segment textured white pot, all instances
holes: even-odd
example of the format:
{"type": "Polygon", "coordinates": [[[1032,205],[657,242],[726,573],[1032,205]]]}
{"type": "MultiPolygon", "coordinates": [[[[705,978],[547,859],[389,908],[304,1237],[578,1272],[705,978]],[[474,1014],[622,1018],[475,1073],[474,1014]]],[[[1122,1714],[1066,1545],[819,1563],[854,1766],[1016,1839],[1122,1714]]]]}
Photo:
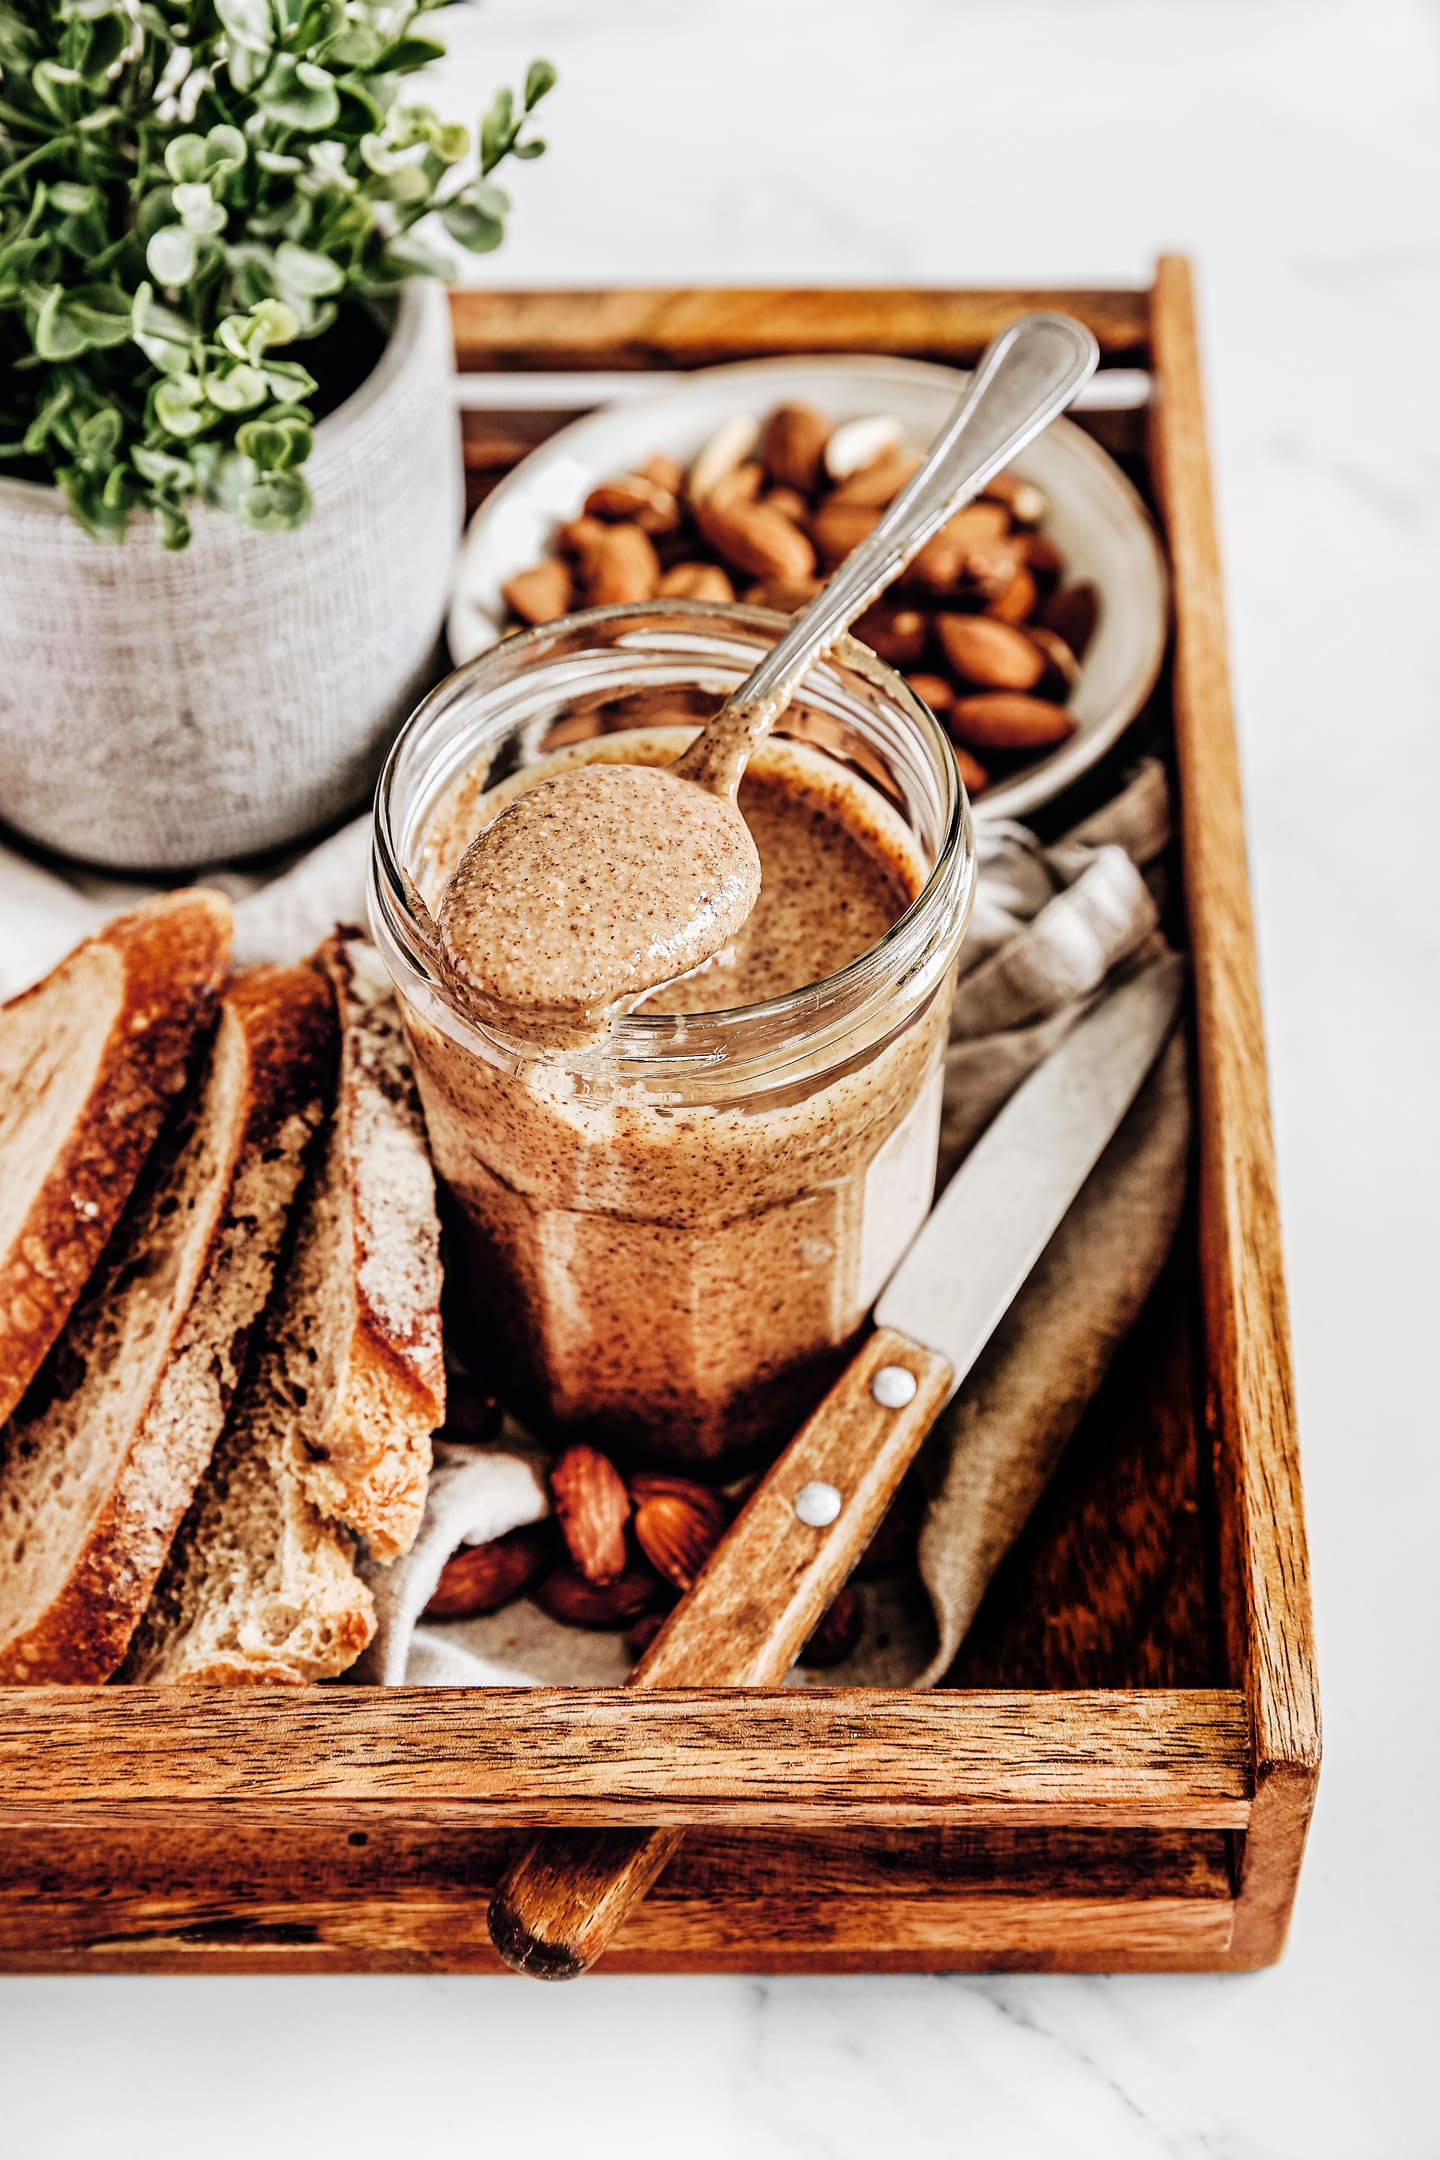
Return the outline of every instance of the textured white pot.
{"type": "Polygon", "coordinates": [[[293,841],[363,802],[387,745],[431,674],[462,518],[462,462],[450,382],[454,359],[445,292],[434,284],[407,287],[387,349],[358,392],[319,424],[307,471],[315,503],[310,522],[293,534],[254,534],[223,515],[196,510],[189,550],[169,555],[139,518],[121,547],[94,542],[71,518],[57,490],[24,481],[0,480],[0,817],[26,835],[71,856],[115,868],[174,869],[247,854],[293,841]]]}

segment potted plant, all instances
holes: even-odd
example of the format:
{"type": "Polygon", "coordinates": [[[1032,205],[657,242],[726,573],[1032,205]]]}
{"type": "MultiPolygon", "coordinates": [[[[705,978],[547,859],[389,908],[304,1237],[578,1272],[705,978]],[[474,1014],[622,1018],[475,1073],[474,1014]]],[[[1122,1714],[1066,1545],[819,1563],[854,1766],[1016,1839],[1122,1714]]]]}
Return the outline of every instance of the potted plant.
{"type": "Polygon", "coordinates": [[[387,741],[431,669],[459,532],[461,478],[443,278],[454,265],[446,241],[480,253],[499,245],[508,202],[492,176],[505,159],[540,155],[528,118],[555,78],[537,61],[519,99],[502,90],[472,139],[412,96],[411,76],[442,53],[429,19],[447,0],[36,0],[22,12],[0,3],[0,819],[43,844],[112,867],[174,868],[272,847],[312,830],[360,801],[387,741]]]}

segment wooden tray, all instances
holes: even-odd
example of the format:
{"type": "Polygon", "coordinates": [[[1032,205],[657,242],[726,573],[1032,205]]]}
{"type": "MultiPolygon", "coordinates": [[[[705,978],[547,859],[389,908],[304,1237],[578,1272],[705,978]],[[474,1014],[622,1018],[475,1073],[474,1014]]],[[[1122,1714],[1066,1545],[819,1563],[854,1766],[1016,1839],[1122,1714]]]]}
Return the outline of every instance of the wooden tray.
{"type": "Polygon", "coordinates": [[[542,1823],[684,1823],[695,1830],[604,1970],[1243,1969],[1273,1961],[1283,1946],[1318,1769],[1319,1726],[1264,1055],[1193,313],[1187,265],[1166,258],[1148,292],[617,292],[457,296],[454,313],[461,367],[491,375],[464,428],[472,501],[527,447],[586,403],[586,384],[526,383],[536,373],[663,369],[794,350],[875,351],[964,363],[1021,308],[1058,305],[1092,325],[1109,367],[1147,370],[1143,403],[1089,421],[1150,491],[1168,531],[1177,606],[1174,665],[1148,724],[1174,758],[1181,803],[1179,861],[1194,973],[1199,1129],[1196,1206],[1181,1248],[1031,1525],[991,1589],[949,1689],[638,1693],[579,1690],[0,1690],[0,1967],[15,1971],[497,1969],[483,1921],[488,1889],[517,1833],[542,1823]]]}

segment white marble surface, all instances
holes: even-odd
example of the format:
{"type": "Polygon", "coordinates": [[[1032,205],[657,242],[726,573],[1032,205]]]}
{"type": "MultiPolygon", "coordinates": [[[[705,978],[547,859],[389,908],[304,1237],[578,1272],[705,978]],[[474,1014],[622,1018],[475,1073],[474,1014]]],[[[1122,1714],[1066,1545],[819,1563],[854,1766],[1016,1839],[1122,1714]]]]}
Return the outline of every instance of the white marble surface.
{"type": "Polygon", "coordinates": [[[1272,1056],[1328,1735],[1327,1767],[1287,1962],[1254,1978],[596,1982],[547,1992],[487,1980],[17,1981],[0,1984],[0,2147],[17,2155],[300,2154],[576,2152],[828,2160],[833,2155],[1103,2156],[1105,2160],[1424,2160],[1440,2152],[1433,2076],[1436,1732],[1431,1582],[1440,1495],[1433,1379],[1440,983],[1431,889],[1437,781],[1435,377],[1440,100],[1436,8],[1419,0],[1157,0],[1157,5],[911,0],[500,0],[457,25],[449,85],[467,105],[541,49],[561,65],[549,160],[517,174],[515,240],[492,274],[513,283],[679,280],[1126,280],[1163,244],[1199,255],[1272,1056]]]}

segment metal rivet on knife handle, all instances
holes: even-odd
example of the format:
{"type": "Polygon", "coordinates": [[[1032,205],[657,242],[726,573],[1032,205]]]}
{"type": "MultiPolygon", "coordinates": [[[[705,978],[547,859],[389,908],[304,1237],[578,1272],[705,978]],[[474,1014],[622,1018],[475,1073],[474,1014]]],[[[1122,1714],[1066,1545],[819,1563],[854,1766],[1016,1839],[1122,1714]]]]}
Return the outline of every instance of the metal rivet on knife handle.
{"type": "Polygon", "coordinates": [[[903,1408],[913,1400],[918,1384],[915,1375],[905,1367],[894,1365],[885,1365],[876,1372],[871,1383],[871,1396],[882,1407],[892,1409],[903,1408]]]}
{"type": "Polygon", "coordinates": [[[794,1503],[794,1513],[801,1522],[810,1527],[818,1529],[827,1527],[838,1518],[843,1504],[841,1492],[833,1485],[825,1482],[813,1481],[804,1485],[797,1494],[794,1503]]]}

